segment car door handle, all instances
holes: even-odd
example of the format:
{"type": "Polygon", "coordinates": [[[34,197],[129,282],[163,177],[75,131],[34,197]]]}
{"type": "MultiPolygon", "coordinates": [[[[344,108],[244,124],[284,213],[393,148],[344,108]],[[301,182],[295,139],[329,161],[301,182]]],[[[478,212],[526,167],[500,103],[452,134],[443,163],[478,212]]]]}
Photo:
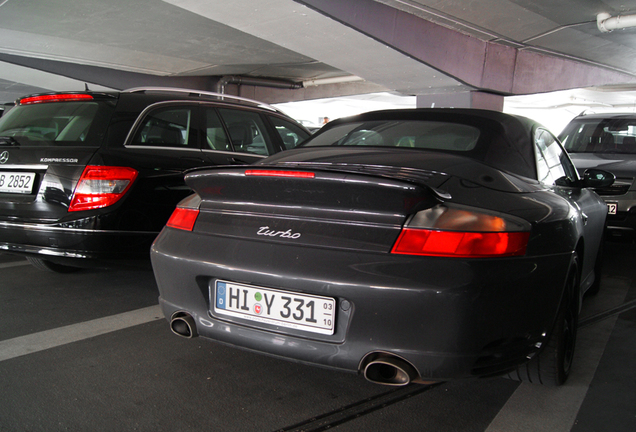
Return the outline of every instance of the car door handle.
{"type": "Polygon", "coordinates": [[[189,162],[197,164],[205,163],[206,161],[205,159],[198,157],[180,157],[181,162],[182,161],[189,162]]]}
{"type": "Polygon", "coordinates": [[[250,164],[250,162],[249,161],[245,161],[234,157],[230,157],[228,161],[232,164],[237,164],[241,165],[250,164]]]}

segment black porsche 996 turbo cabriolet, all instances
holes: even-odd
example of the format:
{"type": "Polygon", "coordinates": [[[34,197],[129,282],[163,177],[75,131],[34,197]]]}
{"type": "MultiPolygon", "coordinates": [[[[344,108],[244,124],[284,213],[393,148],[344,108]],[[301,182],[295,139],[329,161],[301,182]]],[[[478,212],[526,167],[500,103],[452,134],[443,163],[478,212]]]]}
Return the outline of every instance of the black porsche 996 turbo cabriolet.
{"type": "Polygon", "coordinates": [[[174,332],[185,337],[198,336],[292,360],[360,373],[371,381],[390,385],[509,374],[514,378],[551,385],[563,384],[571,368],[582,295],[598,290],[601,241],[607,212],[604,202],[589,188],[611,185],[615,176],[602,170],[589,170],[581,179],[560,143],[549,131],[531,120],[490,111],[459,109],[417,109],[372,112],[331,122],[299,147],[267,158],[253,165],[192,170],[185,179],[195,193],[181,202],[152,247],[151,258],[160,293],[160,305],[174,332]]]}

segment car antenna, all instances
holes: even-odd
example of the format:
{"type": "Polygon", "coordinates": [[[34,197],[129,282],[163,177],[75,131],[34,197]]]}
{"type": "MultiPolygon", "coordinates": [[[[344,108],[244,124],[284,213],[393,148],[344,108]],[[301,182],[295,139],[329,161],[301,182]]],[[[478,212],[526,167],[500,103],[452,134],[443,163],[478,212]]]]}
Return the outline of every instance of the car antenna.
{"type": "Polygon", "coordinates": [[[85,83],[85,91],[90,91],[87,83],[85,83]]]}

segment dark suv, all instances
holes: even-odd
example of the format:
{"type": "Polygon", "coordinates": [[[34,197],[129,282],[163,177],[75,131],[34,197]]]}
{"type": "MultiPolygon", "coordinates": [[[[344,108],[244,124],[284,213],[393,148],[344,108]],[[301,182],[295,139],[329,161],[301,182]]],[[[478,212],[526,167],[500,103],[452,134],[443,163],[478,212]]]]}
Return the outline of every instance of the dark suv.
{"type": "Polygon", "coordinates": [[[615,114],[598,114],[582,115],[575,118],[565,127],[559,138],[568,152],[574,164],[581,173],[590,168],[599,168],[613,173],[616,177],[614,184],[606,188],[595,189],[608,205],[607,227],[609,236],[634,238],[636,232],[636,113],[617,113],[615,114]]]}
{"type": "Polygon", "coordinates": [[[86,266],[108,266],[149,261],[149,247],[180,200],[191,193],[183,181],[184,172],[191,168],[212,165],[248,164],[272,154],[293,147],[310,135],[302,125],[272,107],[247,99],[218,94],[176,89],[141,88],[118,92],[81,92],[40,94],[21,98],[0,120],[0,251],[25,255],[37,268],[63,272],[86,266]]]}

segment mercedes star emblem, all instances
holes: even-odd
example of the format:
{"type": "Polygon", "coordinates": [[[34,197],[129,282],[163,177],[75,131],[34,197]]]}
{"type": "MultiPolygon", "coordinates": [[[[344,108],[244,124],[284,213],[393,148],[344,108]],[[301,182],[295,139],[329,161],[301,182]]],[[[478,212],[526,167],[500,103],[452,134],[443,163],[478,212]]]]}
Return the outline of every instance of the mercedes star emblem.
{"type": "Polygon", "coordinates": [[[4,152],[0,153],[0,164],[3,164],[7,162],[9,158],[9,152],[7,151],[2,151],[4,152]]]}

